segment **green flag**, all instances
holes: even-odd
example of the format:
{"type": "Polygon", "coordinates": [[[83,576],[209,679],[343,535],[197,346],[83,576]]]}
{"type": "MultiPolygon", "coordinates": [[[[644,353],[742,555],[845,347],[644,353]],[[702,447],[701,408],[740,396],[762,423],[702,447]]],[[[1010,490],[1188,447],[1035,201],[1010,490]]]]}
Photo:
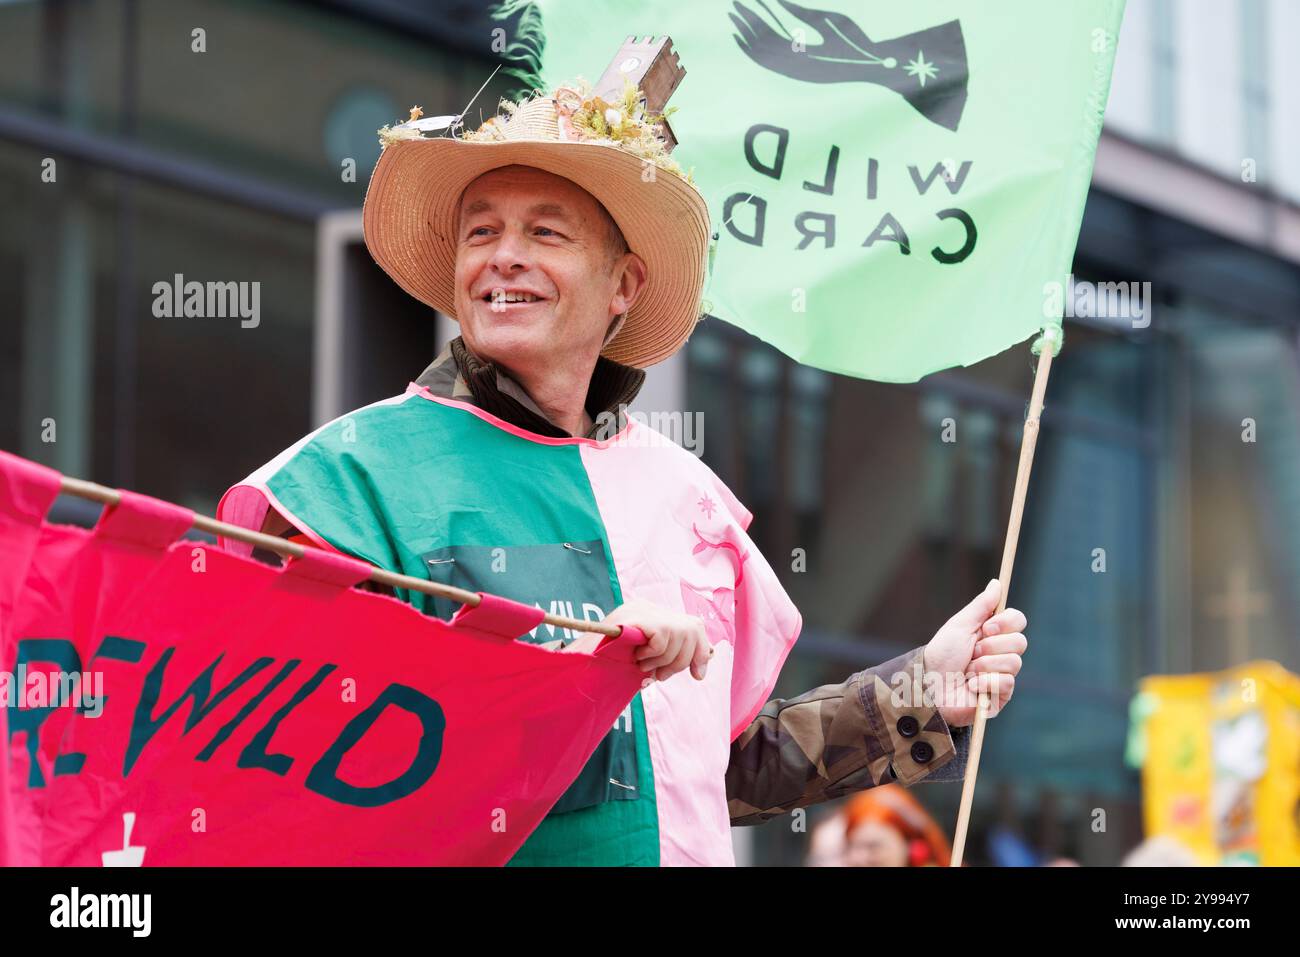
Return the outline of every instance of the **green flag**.
{"type": "Polygon", "coordinates": [[[890,2],[819,0],[814,8],[782,0],[570,0],[514,1],[501,11],[524,12],[529,29],[510,52],[540,46],[539,77],[548,86],[581,76],[594,83],[627,37],[668,36],[688,73],[672,99],[671,123],[680,143],[673,156],[689,169],[708,201],[716,241],[705,298],[705,310],[762,338],[798,361],[833,372],[903,383],[940,369],[971,364],[1060,322],[1061,285],[1070,270],[1109,86],[1123,0],[914,0],[890,2]]]}

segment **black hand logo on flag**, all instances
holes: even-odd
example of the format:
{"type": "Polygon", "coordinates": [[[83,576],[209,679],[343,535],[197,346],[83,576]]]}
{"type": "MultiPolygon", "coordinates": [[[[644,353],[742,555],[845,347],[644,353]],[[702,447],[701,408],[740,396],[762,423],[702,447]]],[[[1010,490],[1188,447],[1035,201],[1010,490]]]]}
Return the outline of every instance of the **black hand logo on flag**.
{"type": "Polygon", "coordinates": [[[732,34],[743,52],[758,65],[797,80],[816,83],[864,82],[880,85],[900,93],[912,107],[933,122],[955,132],[960,122],[967,96],[968,69],[964,39],[959,19],[885,41],[872,41],[848,15],[802,7],[787,0],[778,0],[784,9],[813,28],[823,42],[796,50],[796,41],[763,0],[755,0],[772,23],[737,1],[734,5],[736,12],[728,14],[739,34],[732,34]]]}

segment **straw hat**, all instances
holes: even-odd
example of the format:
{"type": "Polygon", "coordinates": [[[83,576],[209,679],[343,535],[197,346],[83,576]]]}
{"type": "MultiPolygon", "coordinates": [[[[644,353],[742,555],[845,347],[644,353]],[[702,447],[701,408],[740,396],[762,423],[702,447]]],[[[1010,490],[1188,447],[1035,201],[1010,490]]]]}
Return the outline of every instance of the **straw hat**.
{"type": "Polygon", "coordinates": [[[455,137],[459,116],[419,121],[416,109],[411,122],[380,130],[382,150],[367,191],[363,214],[365,243],[376,262],[409,294],[455,319],[454,270],[458,206],[464,189],[479,175],[504,165],[522,164],[563,176],[584,189],[605,207],[622,232],[629,248],[647,263],[647,285],[601,354],[625,364],[643,368],[673,355],[687,339],[700,316],[710,231],[707,204],[689,176],[671,157],[657,133],[658,116],[646,115],[640,93],[629,84],[620,100],[611,103],[591,94],[584,84],[561,87],[511,103],[502,100],[501,112],[474,131],[455,137]]]}

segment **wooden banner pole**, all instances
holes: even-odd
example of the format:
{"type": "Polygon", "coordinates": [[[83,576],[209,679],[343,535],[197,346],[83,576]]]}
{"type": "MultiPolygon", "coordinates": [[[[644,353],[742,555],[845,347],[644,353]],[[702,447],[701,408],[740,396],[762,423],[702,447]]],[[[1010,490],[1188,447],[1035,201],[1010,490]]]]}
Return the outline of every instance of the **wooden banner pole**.
{"type": "MultiPolygon", "coordinates": [[[[1059,330],[1050,328],[1044,330],[1028,412],[1024,424],[1020,454],[1008,527],[998,579],[1001,591],[997,613],[1004,611],[1007,605],[1011,578],[1035,448],[1039,431],[1039,423],[1052,359],[1060,334],[1059,330]]],[[[958,867],[962,864],[974,791],[989,708],[989,695],[980,693],[972,734],[953,846],[951,866],[958,867]]]]}
{"type": "MultiPolygon", "coordinates": [[[[277,537],[216,520],[207,516],[194,514],[193,528],[215,535],[237,540],[272,551],[287,559],[301,558],[307,550],[304,546],[277,537]]],[[[448,599],[474,608],[481,602],[477,593],[427,580],[373,568],[368,580],[391,587],[412,590],[448,599]]],[[[60,476],[61,492],[113,507],[120,503],[121,497],[118,491],[92,482],[66,476],[60,476]]],[[[542,621],[577,632],[592,632],[616,638],[621,632],[621,626],[595,621],[585,621],[547,613],[542,621]]]]}

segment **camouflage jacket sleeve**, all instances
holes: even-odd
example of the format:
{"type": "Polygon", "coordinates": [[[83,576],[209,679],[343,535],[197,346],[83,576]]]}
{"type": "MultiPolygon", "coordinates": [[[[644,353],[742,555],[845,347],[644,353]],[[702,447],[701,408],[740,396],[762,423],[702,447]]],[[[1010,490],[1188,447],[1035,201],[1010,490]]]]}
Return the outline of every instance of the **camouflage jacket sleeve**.
{"type": "Polygon", "coordinates": [[[901,687],[897,674],[919,678],[924,649],[918,648],[875,667],[858,672],[842,684],[821,686],[792,699],[772,699],[732,745],[726,783],[732,825],[753,825],[783,813],[887,782],[960,781],[964,773],[970,729],[950,730],[938,711],[921,701],[896,703],[895,689],[901,687]]]}

